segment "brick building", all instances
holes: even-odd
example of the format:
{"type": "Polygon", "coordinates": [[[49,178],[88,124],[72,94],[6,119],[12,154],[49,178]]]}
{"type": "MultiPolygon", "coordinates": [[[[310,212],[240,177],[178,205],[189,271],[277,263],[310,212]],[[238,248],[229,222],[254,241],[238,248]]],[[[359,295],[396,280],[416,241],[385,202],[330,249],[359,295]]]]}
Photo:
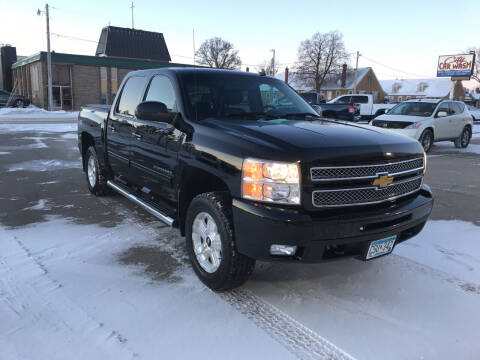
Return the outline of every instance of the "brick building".
{"type": "MultiPolygon", "coordinates": [[[[162,34],[133,29],[121,28],[109,26],[103,29],[96,52],[96,56],[92,56],[58,53],[52,52],[52,89],[54,110],[78,110],[81,106],[92,103],[111,104],[121,82],[127,73],[134,70],[164,67],[169,66],[186,66],[182,64],[171,63],[169,52],[162,34]]],[[[25,96],[31,100],[34,105],[44,108],[48,108],[47,52],[40,52],[12,64],[12,82],[16,92],[25,96]]]]}

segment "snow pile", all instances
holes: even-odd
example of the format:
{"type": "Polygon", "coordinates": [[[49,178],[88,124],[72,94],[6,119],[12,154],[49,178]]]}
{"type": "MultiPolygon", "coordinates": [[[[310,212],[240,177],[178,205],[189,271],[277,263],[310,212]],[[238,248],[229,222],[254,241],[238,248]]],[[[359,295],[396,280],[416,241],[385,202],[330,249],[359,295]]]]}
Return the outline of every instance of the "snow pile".
{"type": "Polygon", "coordinates": [[[53,111],[48,111],[44,109],[31,105],[28,107],[24,108],[9,108],[11,107],[0,108],[0,119],[4,118],[13,119],[36,119],[40,118],[44,119],[55,118],[78,118],[78,112],[74,111],[68,112],[63,110],[53,111]]]}

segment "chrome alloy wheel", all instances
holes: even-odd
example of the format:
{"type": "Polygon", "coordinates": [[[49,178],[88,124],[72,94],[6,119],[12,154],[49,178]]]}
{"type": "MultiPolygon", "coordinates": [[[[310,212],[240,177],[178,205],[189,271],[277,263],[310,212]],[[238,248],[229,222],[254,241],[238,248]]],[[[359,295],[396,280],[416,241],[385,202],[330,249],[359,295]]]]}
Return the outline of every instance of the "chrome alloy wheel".
{"type": "Polygon", "coordinates": [[[93,189],[96,183],[96,177],[97,173],[95,164],[95,160],[93,156],[90,156],[88,160],[87,169],[88,178],[90,186],[91,186],[93,189]]]}
{"type": "Polygon", "coordinates": [[[208,273],[214,273],[220,266],[222,258],[222,247],[220,234],[218,230],[217,225],[211,215],[205,212],[201,212],[194,218],[192,229],[192,239],[194,252],[197,260],[202,269],[208,273]]]}

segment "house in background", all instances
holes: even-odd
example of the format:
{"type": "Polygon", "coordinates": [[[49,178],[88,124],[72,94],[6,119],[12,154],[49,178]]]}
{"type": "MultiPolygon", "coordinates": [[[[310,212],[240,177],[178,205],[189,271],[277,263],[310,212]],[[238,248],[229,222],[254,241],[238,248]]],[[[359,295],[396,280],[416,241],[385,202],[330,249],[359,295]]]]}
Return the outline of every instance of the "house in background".
{"type": "MultiPolygon", "coordinates": [[[[355,70],[347,67],[345,63],[341,69],[333,72],[326,78],[320,89],[320,92],[326,101],[331,100],[336,97],[347,94],[352,94],[355,87],[355,70]]],[[[386,95],[371,67],[358,68],[357,72],[356,87],[356,92],[363,94],[372,94],[375,102],[383,102],[386,95]]],[[[303,81],[301,75],[291,72],[287,79],[284,73],[277,74],[276,77],[282,80],[287,81],[289,85],[299,92],[315,92],[315,84],[311,81],[303,81]]]]}
{"type": "MultiPolygon", "coordinates": [[[[52,52],[52,73],[54,110],[78,110],[81,106],[92,103],[111,104],[125,75],[129,72],[134,70],[174,66],[187,66],[183,64],[175,64],[170,62],[170,55],[163,34],[159,33],[127,28],[109,26],[102,29],[95,56],[90,56],[58,53],[52,52]]],[[[47,52],[41,52],[16,62],[12,66],[12,83],[18,93],[30,99],[34,105],[44,108],[48,108],[47,52]]]]}
{"type": "MultiPolygon", "coordinates": [[[[451,82],[450,78],[429,78],[427,79],[422,79],[380,80],[380,83],[387,96],[390,101],[403,101],[411,99],[424,98],[430,98],[445,99],[449,97],[451,86],[451,82]]],[[[458,100],[463,100],[465,97],[465,91],[461,82],[457,81],[455,84],[454,93],[454,98],[458,100]]]]}

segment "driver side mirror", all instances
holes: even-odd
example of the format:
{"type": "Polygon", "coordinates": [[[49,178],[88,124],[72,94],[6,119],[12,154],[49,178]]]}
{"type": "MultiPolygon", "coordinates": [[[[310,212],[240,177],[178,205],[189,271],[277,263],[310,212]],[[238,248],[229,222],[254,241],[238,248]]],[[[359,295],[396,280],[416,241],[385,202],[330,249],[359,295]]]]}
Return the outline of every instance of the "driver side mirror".
{"type": "Polygon", "coordinates": [[[158,122],[171,123],[177,114],[168,111],[167,107],[164,103],[155,101],[146,101],[139,104],[138,105],[135,110],[135,115],[137,119],[158,122]]]}
{"type": "Polygon", "coordinates": [[[445,111],[440,111],[438,112],[436,117],[439,118],[448,116],[447,112],[445,111]]]}

